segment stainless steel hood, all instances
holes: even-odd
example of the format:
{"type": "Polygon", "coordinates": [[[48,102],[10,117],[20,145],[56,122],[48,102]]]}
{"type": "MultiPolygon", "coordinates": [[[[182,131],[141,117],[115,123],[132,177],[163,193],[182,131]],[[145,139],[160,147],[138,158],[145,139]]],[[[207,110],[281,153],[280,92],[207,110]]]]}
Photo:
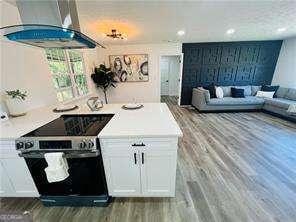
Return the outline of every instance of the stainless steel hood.
{"type": "Polygon", "coordinates": [[[16,3],[23,24],[19,25],[9,26],[1,28],[3,35],[9,39],[9,40],[44,48],[61,48],[65,49],[76,48],[94,48],[97,46],[103,47],[103,46],[80,32],[80,28],[76,4],[75,0],[46,0],[42,1],[30,0],[17,0],[16,3]]]}

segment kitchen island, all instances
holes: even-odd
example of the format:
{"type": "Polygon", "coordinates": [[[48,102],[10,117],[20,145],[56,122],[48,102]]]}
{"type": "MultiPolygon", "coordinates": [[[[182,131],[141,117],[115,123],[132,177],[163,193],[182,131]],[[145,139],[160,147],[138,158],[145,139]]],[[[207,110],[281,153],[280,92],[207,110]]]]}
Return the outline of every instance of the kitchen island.
{"type": "Polygon", "coordinates": [[[26,116],[14,118],[6,122],[1,123],[1,155],[0,159],[2,168],[1,171],[5,179],[9,174],[9,182],[1,181],[1,196],[39,196],[30,177],[30,175],[23,159],[17,156],[17,152],[14,145],[14,140],[31,131],[57,118],[61,115],[74,114],[115,114],[111,120],[103,129],[98,136],[100,142],[106,177],[109,194],[112,196],[124,197],[133,196],[157,196],[162,197],[167,196],[171,197],[175,195],[175,184],[178,138],[183,134],[165,103],[145,103],[143,108],[138,110],[124,110],[121,108],[122,104],[110,104],[106,105],[99,111],[92,112],[84,103],[79,103],[79,108],[73,111],[61,113],[52,113],[53,106],[41,108],[28,112],[26,116]],[[13,163],[23,170],[14,170],[10,163],[13,163]],[[12,180],[13,186],[8,187],[12,180]]]}

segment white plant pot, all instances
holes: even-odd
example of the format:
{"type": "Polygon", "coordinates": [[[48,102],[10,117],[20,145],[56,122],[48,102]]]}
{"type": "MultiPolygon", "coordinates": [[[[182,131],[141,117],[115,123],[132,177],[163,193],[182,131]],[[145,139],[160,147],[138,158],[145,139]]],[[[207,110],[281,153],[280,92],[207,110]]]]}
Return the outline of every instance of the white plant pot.
{"type": "Polygon", "coordinates": [[[14,98],[8,98],[6,101],[7,107],[11,116],[21,116],[26,114],[25,109],[25,104],[23,100],[22,99],[14,98]]]}

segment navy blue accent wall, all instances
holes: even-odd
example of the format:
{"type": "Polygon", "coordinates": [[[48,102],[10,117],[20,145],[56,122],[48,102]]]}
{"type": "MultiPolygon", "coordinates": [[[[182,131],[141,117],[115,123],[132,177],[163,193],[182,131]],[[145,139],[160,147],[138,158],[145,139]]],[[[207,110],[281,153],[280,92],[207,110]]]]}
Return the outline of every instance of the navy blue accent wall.
{"type": "Polygon", "coordinates": [[[182,52],[184,53],[182,82],[181,105],[187,105],[191,104],[192,90],[195,87],[207,85],[214,82],[217,85],[254,85],[271,84],[272,79],[282,43],[282,39],[276,41],[259,41],[237,42],[202,43],[184,43],[182,46],[182,52]]]}

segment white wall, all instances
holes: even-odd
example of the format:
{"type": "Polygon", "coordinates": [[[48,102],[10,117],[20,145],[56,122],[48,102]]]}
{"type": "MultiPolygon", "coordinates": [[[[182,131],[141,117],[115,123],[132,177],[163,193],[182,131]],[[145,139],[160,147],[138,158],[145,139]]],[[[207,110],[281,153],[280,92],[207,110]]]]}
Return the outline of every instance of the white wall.
{"type": "MultiPolygon", "coordinates": [[[[28,97],[26,101],[26,111],[38,107],[53,103],[57,101],[55,92],[53,87],[49,69],[43,49],[27,46],[9,41],[1,38],[1,82],[0,91],[2,98],[2,104],[4,99],[5,90],[11,90],[18,89],[28,91],[28,97]]],[[[16,7],[6,2],[1,2],[1,26],[12,25],[21,23],[18,11],[16,7]]]]}
{"type": "MultiPolygon", "coordinates": [[[[0,93],[1,99],[0,103],[1,107],[5,109],[4,96],[6,90],[20,89],[28,92],[28,97],[26,101],[26,111],[39,107],[49,105],[57,102],[56,92],[53,86],[51,75],[44,50],[40,48],[17,43],[2,38],[0,43],[1,48],[0,61],[1,61],[0,72],[1,81],[0,88],[0,93]]],[[[90,91],[94,92],[95,88],[90,79],[90,75],[94,66],[100,64],[104,59],[100,50],[94,49],[86,49],[81,51],[83,51],[86,69],[86,73],[88,77],[88,82],[90,86],[90,91]]],[[[1,13],[1,27],[9,25],[21,24],[20,16],[16,7],[6,2],[0,1],[1,13]]]]}
{"type": "Polygon", "coordinates": [[[296,88],[296,37],[294,38],[284,40],[282,46],[278,60],[275,71],[272,83],[274,85],[279,85],[283,87],[285,87],[296,88]]]}
{"type": "MultiPolygon", "coordinates": [[[[181,44],[141,44],[137,45],[116,45],[107,47],[107,50],[105,50],[105,62],[108,67],[109,65],[109,55],[136,54],[148,54],[148,55],[149,82],[134,82],[118,83],[116,88],[112,88],[108,91],[108,95],[109,103],[132,102],[134,100],[138,102],[160,102],[160,73],[159,69],[160,55],[171,55],[180,54],[182,50],[181,44]]],[[[102,96],[101,90],[97,89],[97,92],[102,96]]]]}

